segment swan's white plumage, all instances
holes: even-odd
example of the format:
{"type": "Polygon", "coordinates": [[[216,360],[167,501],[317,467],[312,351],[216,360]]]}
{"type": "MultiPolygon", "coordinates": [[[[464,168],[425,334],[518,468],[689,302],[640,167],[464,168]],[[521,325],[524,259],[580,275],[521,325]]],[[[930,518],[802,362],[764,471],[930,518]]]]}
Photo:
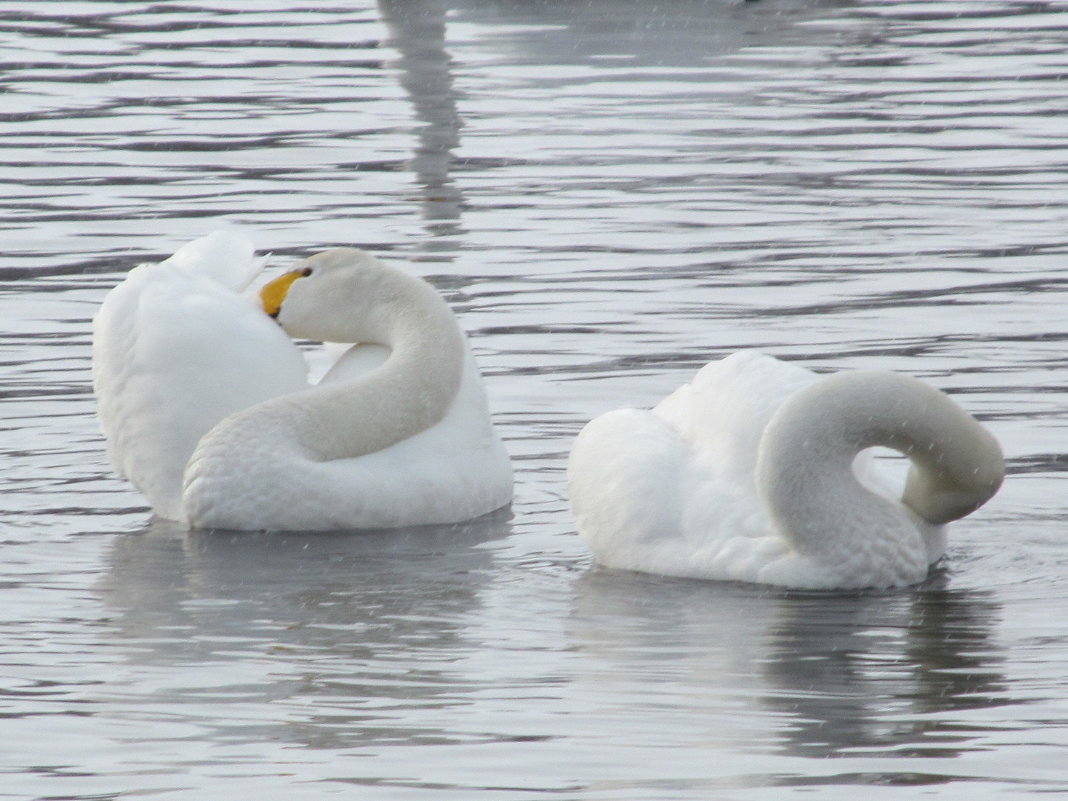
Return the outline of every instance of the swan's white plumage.
{"type": "MultiPolygon", "coordinates": [[[[292,530],[393,527],[465,521],[504,506],[511,500],[511,470],[502,446],[490,424],[484,394],[474,361],[468,357],[461,389],[443,421],[390,447],[352,459],[302,460],[298,470],[291,461],[277,459],[281,451],[270,440],[247,437],[207,454],[197,450],[187,470],[186,507],[192,521],[203,527],[292,530]],[[271,486],[271,497],[254,504],[261,486],[271,486]],[[248,469],[234,472],[225,465],[239,459],[248,469]]],[[[362,364],[339,379],[332,370],[322,381],[341,384],[364,370],[362,364]]],[[[301,414],[300,395],[284,398],[295,414],[301,414]]],[[[360,358],[377,359],[364,353],[360,358]]]]}
{"type": "MultiPolygon", "coordinates": [[[[93,369],[99,414],[113,464],[145,495],[158,515],[200,527],[289,530],[379,527],[455,522],[489,512],[510,502],[512,479],[507,456],[491,426],[480,376],[460,333],[464,371],[459,391],[439,422],[385,449],[353,458],[328,458],[285,440],[292,428],[282,413],[306,419],[322,392],[343,394],[383,366],[392,349],[382,344],[357,344],[338,360],[317,387],[308,388],[304,357],[283,330],[256,305],[238,293],[261,269],[247,238],[236,232],[219,232],[187,245],[167,261],[138,267],[109,294],[94,320],[93,369]],[[274,411],[265,417],[254,414],[265,405],[274,411]],[[205,448],[213,440],[222,447],[205,448]]],[[[313,421],[325,441],[332,440],[346,419],[313,421]]],[[[304,304],[315,304],[314,293],[305,292],[304,304]]]]}
{"type": "Polygon", "coordinates": [[[224,417],[267,399],[306,387],[304,362],[288,338],[274,322],[239,293],[260,269],[250,241],[237,231],[220,231],[186,245],[163,263],[138,265],[106,298],[93,321],[93,375],[99,415],[112,464],[139,489],[159,516],[182,520],[181,492],[184,469],[198,440],[224,417]]]}
{"type": "MultiPolygon", "coordinates": [[[[624,409],[598,416],[582,430],[572,450],[568,470],[571,503],[579,532],[605,566],[660,574],[814,588],[889,586],[919,582],[945,549],[944,527],[927,522],[892,496],[888,483],[879,477],[866,446],[842,450],[836,441],[827,446],[819,432],[791,431],[787,451],[818,463],[840,461],[842,476],[798,482],[796,492],[789,487],[791,477],[763,480],[780,485],[780,494],[795,495],[785,511],[777,519],[758,476],[769,471],[765,433],[782,408],[792,409],[800,398],[810,421],[828,421],[849,412],[841,407],[843,391],[832,384],[825,401],[818,398],[826,378],[757,353],[744,351],[708,365],[651,411],[624,409]],[[799,549],[798,536],[786,530],[802,518],[819,527],[799,549]]],[[[906,414],[919,419],[928,407],[941,409],[939,422],[967,441],[983,471],[969,491],[975,507],[995,492],[1004,470],[996,441],[943,394],[899,375],[872,373],[857,378],[872,381],[863,403],[892,405],[893,392],[920,393],[906,414]]]]}

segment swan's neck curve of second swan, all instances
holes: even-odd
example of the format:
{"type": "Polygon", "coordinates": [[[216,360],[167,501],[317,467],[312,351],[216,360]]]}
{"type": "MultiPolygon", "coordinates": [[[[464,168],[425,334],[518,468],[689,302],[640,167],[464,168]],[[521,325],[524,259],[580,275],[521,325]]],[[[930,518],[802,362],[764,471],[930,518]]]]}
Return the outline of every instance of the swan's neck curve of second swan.
{"type": "Polygon", "coordinates": [[[875,371],[856,371],[832,375],[797,392],[782,405],[767,426],[758,450],[757,483],[774,523],[798,553],[824,562],[840,560],[844,553],[898,549],[917,559],[924,553],[923,522],[936,526],[966,515],[994,495],[1004,478],[1004,463],[998,442],[987,430],[942,392],[912,377],[875,371]],[[853,472],[854,459],[860,451],[878,445],[901,451],[912,463],[900,505],[864,487],[853,472]]]}

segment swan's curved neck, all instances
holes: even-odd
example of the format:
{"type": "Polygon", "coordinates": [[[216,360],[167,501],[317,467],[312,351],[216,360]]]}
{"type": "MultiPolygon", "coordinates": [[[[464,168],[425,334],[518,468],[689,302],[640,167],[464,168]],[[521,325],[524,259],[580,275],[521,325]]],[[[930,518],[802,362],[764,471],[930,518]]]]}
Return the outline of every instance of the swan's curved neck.
{"type": "Polygon", "coordinates": [[[855,455],[864,449],[881,445],[900,451],[913,462],[901,501],[921,519],[936,525],[965,516],[996,493],[1005,472],[999,444],[989,432],[940,391],[910,377],[885,372],[861,371],[833,375],[802,389],[786,401],[767,426],[758,451],[757,482],[776,524],[801,553],[835,559],[843,539],[851,539],[850,548],[856,548],[856,538],[871,537],[871,532],[898,529],[916,531],[894,504],[863,487],[852,470],[855,455]]]}
{"type": "Polygon", "coordinates": [[[345,304],[351,309],[346,315],[323,316],[321,326],[286,326],[292,335],[339,342],[380,344],[390,348],[390,356],[380,367],[352,382],[316,387],[297,397],[302,409],[299,418],[299,440],[319,459],[326,460],[359,456],[384,449],[434,425],[445,416],[461,384],[465,349],[464,338],[448,305],[428,283],[398,271],[386,268],[376,274],[373,286],[358,289],[372,297],[348,297],[341,287],[332,305],[345,304]]]}
{"type": "Polygon", "coordinates": [[[308,459],[323,461],[355,457],[379,451],[431,427],[446,415],[461,384],[466,350],[463,334],[445,300],[426,282],[392,268],[363,252],[340,249],[319,254],[304,262],[316,275],[294,281],[277,318],[291,336],[316,340],[383,345],[391,352],[386,361],[370,372],[347,381],[339,380],[257,405],[228,420],[233,442],[270,432],[273,448],[295,447],[308,459]]]}

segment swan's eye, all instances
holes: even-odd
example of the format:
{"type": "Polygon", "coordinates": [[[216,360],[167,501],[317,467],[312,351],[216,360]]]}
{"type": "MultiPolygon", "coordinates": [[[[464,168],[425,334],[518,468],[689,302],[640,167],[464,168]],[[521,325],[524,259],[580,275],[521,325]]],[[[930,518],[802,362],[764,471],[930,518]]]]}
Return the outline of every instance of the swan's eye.
{"type": "Polygon", "coordinates": [[[301,270],[301,275],[305,277],[309,276],[313,273],[313,269],[310,267],[306,267],[301,270]]]}

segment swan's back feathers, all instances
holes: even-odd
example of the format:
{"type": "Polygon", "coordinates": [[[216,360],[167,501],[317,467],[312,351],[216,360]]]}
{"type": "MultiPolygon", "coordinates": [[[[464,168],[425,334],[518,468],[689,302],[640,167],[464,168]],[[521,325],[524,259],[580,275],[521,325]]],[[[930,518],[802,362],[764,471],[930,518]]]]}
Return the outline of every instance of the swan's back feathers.
{"type": "Polygon", "coordinates": [[[229,229],[216,231],[183,245],[171,256],[159,264],[162,268],[178,267],[209,279],[235,292],[242,292],[263,269],[265,258],[256,258],[252,240],[241,231],[229,229]]]}
{"type": "Polygon", "coordinates": [[[812,373],[753,352],[742,352],[704,366],[689,384],[683,385],[649,411],[630,409],[613,411],[594,419],[584,428],[574,444],[568,466],[570,498],[577,526],[602,565],[662,574],[753,581],[768,559],[784,551],[781,542],[767,536],[767,516],[757,501],[753,474],[760,437],[767,421],[790,392],[817,379],[812,373]]]}
{"type": "MultiPolygon", "coordinates": [[[[182,473],[198,439],[224,417],[259,401],[306,387],[304,362],[299,352],[274,322],[244,299],[205,274],[213,265],[193,260],[190,250],[178,260],[138,266],[106,297],[93,323],[93,372],[98,411],[112,463],[146,497],[158,515],[171,519],[182,519],[181,500],[182,473]]],[[[250,271],[246,263],[223,268],[227,282],[250,271]]],[[[238,244],[223,249],[249,261],[252,255],[238,244]]],[[[214,243],[226,243],[216,235],[214,243]]]]}
{"type": "Polygon", "coordinates": [[[767,423],[785,399],[798,390],[816,381],[818,377],[811,372],[754,351],[741,351],[703,366],[690,382],[677,389],[654,408],[653,413],[668,424],[706,460],[710,469],[727,480],[744,475],[749,477],[756,462],[757,449],[767,423]]]}

